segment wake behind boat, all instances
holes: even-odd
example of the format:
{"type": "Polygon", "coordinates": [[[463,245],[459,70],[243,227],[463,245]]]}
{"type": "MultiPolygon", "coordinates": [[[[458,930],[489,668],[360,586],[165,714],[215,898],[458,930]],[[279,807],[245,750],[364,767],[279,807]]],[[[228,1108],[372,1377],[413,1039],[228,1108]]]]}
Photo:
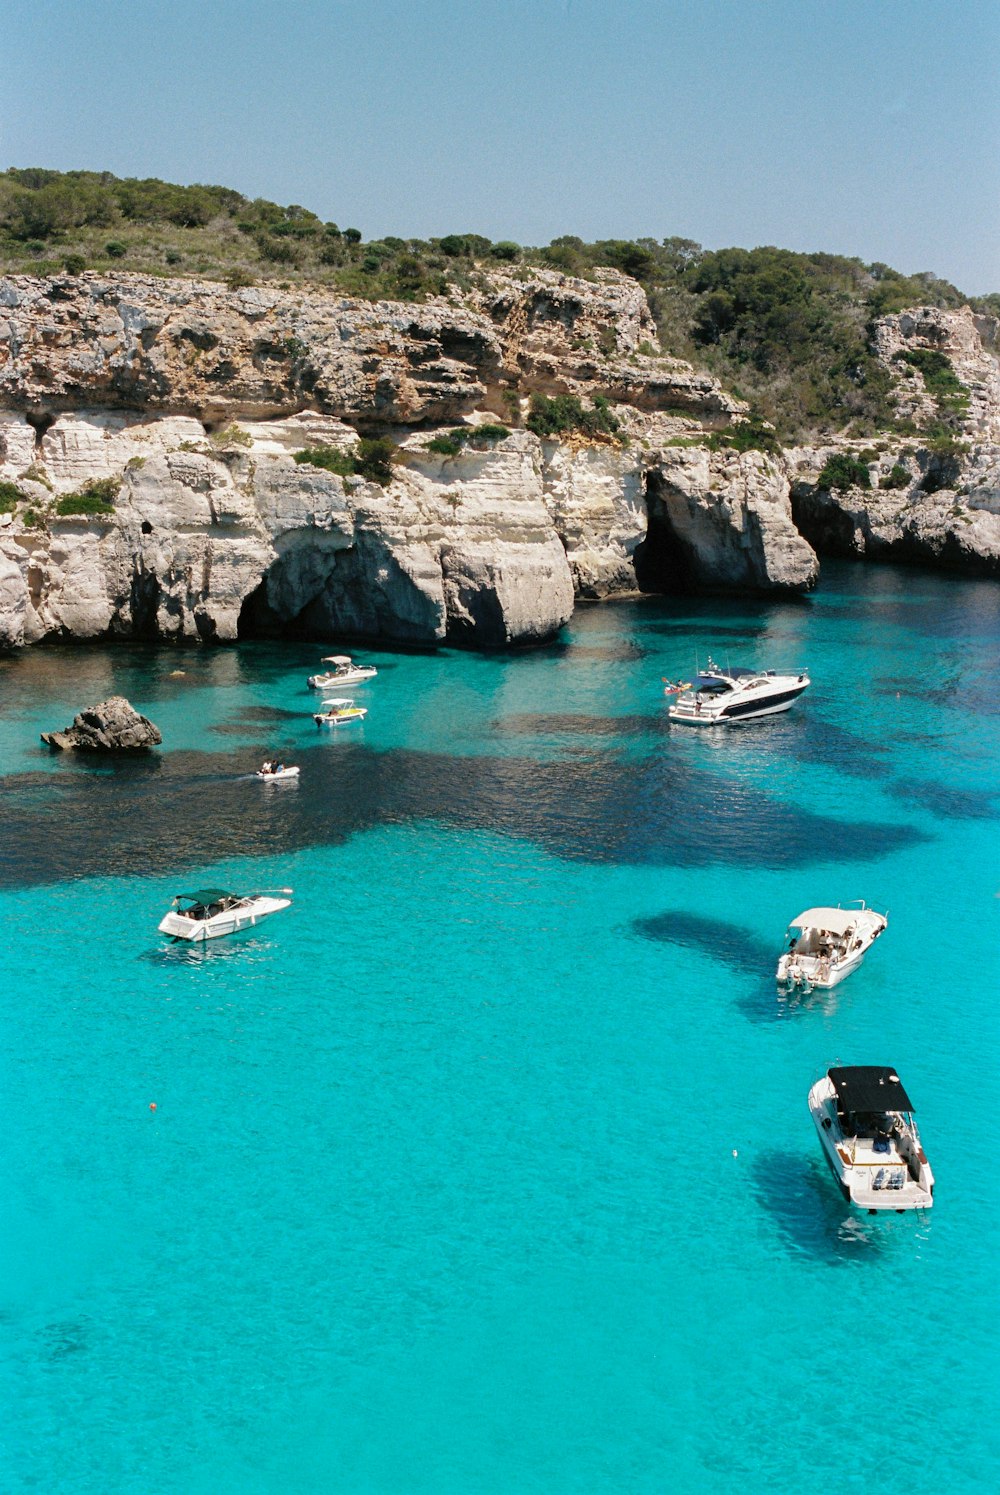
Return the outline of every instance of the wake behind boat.
{"type": "Polygon", "coordinates": [[[834,1067],[809,1090],[808,1105],[828,1163],[849,1202],[870,1211],[930,1208],[933,1203],[934,1178],[913,1119],[913,1107],[894,1069],[874,1066],[834,1067]]]}
{"type": "MultiPolygon", "coordinates": [[[[288,896],[277,897],[267,894],[240,895],[217,888],[206,888],[174,896],[172,907],[158,925],[159,932],[176,940],[203,941],[238,932],[256,925],[262,919],[291,905],[288,896]]],[[[281,894],[291,894],[291,889],[274,890],[281,894]]]]}
{"type": "Polygon", "coordinates": [[[786,711],[811,683],[805,670],[792,674],[780,674],[773,671],[719,666],[709,657],[705,670],[697,674],[691,682],[666,683],[665,696],[677,695],[668,712],[669,719],[680,724],[699,726],[728,725],[786,711]]]}
{"type": "Polygon", "coordinates": [[[343,655],[325,656],[321,662],[332,665],[332,670],[307,677],[309,688],[322,689],[335,688],[345,685],[365,682],[377,675],[377,669],[373,666],[360,665],[355,663],[350,656],[343,655]]]}
{"type": "Polygon", "coordinates": [[[808,990],[814,987],[831,988],[860,966],[868,950],[887,927],[887,917],[867,907],[860,899],[855,907],[818,907],[805,910],[788,926],[789,945],[778,960],[776,979],[780,985],[799,985],[808,990]]]}

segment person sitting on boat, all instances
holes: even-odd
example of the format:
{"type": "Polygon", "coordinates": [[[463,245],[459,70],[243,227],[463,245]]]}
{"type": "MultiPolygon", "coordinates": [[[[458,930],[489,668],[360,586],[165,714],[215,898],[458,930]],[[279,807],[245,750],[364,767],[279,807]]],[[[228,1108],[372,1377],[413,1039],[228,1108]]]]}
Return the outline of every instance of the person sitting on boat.
{"type": "Polygon", "coordinates": [[[261,772],[264,774],[270,774],[273,770],[273,765],[271,761],[267,760],[262,765],[261,772]]]}

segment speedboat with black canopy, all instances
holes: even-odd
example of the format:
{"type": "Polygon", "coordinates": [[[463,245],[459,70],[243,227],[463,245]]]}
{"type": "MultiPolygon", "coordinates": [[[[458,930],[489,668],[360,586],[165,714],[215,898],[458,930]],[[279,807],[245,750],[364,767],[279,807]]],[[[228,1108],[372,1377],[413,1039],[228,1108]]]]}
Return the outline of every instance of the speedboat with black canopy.
{"type": "Polygon", "coordinates": [[[779,985],[803,987],[807,991],[814,987],[831,988],[859,967],[867,952],[887,927],[887,916],[867,907],[862,899],[849,907],[815,907],[804,911],[790,924],[786,933],[788,945],[778,960],[776,978],[779,985]]]}
{"type": "Polygon", "coordinates": [[[834,1067],[809,1090],[808,1105],[828,1162],[846,1199],[869,1212],[929,1208],[933,1205],[934,1178],[922,1145],[913,1115],[914,1108],[894,1068],[876,1066],[834,1067]]]}
{"type": "Polygon", "coordinates": [[[811,683],[805,670],[786,674],[740,667],[720,667],[710,657],[705,668],[690,681],[673,683],[665,682],[665,695],[677,697],[668,710],[668,719],[679,724],[697,726],[731,725],[786,711],[811,683]]]}
{"type": "Polygon", "coordinates": [[[272,892],[242,895],[218,888],[203,888],[190,893],[179,894],[174,897],[171,908],[158,925],[159,931],[172,939],[201,942],[238,932],[254,926],[267,916],[290,906],[290,897],[281,895],[291,894],[292,889],[279,889],[272,892]]]}

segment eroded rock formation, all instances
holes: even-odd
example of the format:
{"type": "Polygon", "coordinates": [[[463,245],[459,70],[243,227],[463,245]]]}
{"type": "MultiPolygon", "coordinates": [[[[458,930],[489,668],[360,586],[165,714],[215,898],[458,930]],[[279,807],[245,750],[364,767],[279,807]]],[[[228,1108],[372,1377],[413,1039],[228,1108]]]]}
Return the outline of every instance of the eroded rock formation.
{"type": "Polygon", "coordinates": [[[925,426],[939,416],[939,404],[918,364],[907,363],[906,354],[942,353],[967,393],[959,403],[956,437],[930,440],[915,436],[838,443],[788,452],[794,518],[799,529],[822,554],[947,566],[969,575],[1000,576],[1000,360],[997,356],[999,322],[965,307],[956,312],[922,307],[882,319],[875,329],[875,349],[897,380],[897,408],[901,421],[925,426]],[[867,469],[869,487],[857,484],[831,489],[823,485],[820,476],[830,458],[848,452],[867,469]]]}
{"type": "Polygon", "coordinates": [[[70,727],[62,731],[41,733],[41,740],[55,750],[72,750],[100,753],[115,753],[147,750],[162,743],[161,733],[149,719],[137,712],[123,696],[113,696],[78,714],[70,727]]]}
{"type": "Polygon", "coordinates": [[[710,377],[656,351],[654,326],[641,287],[611,270],[584,282],[549,271],[497,271],[464,297],[416,305],[359,302],[319,294],[123,276],[15,277],[0,283],[0,476],[19,496],[0,516],[0,644],[117,634],[222,639],[263,631],[501,646],[549,637],[571,615],[574,599],[685,585],[759,591],[808,591],[818,574],[814,550],[951,564],[992,575],[1000,557],[1000,382],[995,321],[965,312],[903,312],[878,327],[877,348],[898,379],[901,418],[926,421],[935,401],[919,368],[898,357],[918,347],[943,351],[969,392],[960,453],[894,437],[866,456],[874,488],[825,491],[817,480],[831,452],[864,452],[864,443],[841,442],[776,458],[713,448],[705,438],[741,420],[745,409],[710,377]],[[532,393],[608,399],[622,438],[569,434],[541,439],[523,426],[532,393]],[[388,485],[294,461],[295,454],[319,445],[356,453],[360,436],[390,436],[398,453],[388,485]],[[92,514],[60,514],[60,501],[100,480],[119,486],[111,504],[92,514]],[[428,444],[457,425],[469,439],[435,451],[428,444]],[[510,433],[475,440],[475,428],[503,421],[510,433]]]}

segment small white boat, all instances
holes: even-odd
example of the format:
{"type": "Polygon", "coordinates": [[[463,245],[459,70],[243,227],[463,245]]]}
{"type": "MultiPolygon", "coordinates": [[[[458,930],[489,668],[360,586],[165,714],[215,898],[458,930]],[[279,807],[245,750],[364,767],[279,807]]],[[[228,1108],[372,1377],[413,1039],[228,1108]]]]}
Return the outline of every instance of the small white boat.
{"type": "Polygon", "coordinates": [[[789,926],[787,933],[789,944],[778,960],[776,977],[779,984],[801,986],[807,989],[833,987],[860,966],[866,953],[887,926],[887,918],[859,901],[855,907],[818,907],[805,910],[789,926]]]}
{"type": "Polygon", "coordinates": [[[332,665],[332,669],[324,673],[317,673],[307,678],[309,687],[319,689],[335,688],[347,684],[361,683],[377,676],[377,669],[373,666],[358,665],[348,655],[325,656],[321,662],[332,665]]]}
{"type": "MultiPolygon", "coordinates": [[[[158,925],[159,932],[176,940],[203,941],[238,932],[256,925],[262,919],[291,905],[288,896],[275,897],[270,894],[241,895],[216,888],[207,888],[175,896],[171,908],[158,925]]],[[[283,895],[291,893],[291,889],[274,890],[283,895]]]]}
{"type": "Polygon", "coordinates": [[[264,782],[285,781],[299,777],[300,771],[298,766],[285,766],[280,763],[265,763],[256,773],[256,778],[264,782]]]}
{"type": "Polygon", "coordinates": [[[729,725],[787,711],[792,704],[812,683],[805,670],[784,675],[773,671],[718,667],[710,657],[704,670],[691,681],[672,683],[666,681],[664,695],[677,697],[668,711],[668,719],[679,724],[698,726],[729,725]]]}
{"type": "Polygon", "coordinates": [[[367,708],[356,706],[352,699],[342,698],[332,698],[323,702],[323,711],[313,714],[317,725],[332,725],[337,726],[362,721],[367,713],[367,708]]]}
{"type": "Polygon", "coordinates": [[[834,1067],[810,1088],[808,1104],[828,1162],[841,1189],[850,1203],[870,1211],[930,1208],[933,1203],[934,1179],[913,1118],[913,1107],[895,1070],[883,1066],[834,1067]]]}

